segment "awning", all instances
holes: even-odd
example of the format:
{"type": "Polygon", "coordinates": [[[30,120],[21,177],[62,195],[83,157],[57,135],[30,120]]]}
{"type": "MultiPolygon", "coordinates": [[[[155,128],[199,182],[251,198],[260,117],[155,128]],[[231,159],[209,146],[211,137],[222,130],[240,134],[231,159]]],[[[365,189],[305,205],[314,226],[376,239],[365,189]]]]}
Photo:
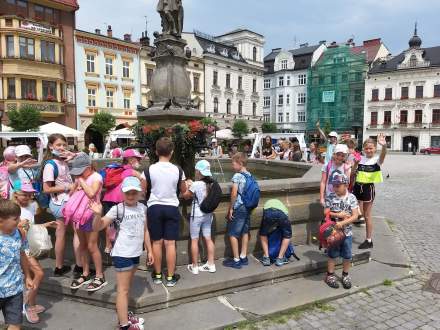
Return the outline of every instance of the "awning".
{"type": "Polygon", "coordinates": [[[49,135],[57,133],[64,135],[66,137],[73,137],[78,138],[83,136],[83,133],[79,131],[64,125],[55,122],[51,122],[51,123],[46,124],[39,127],[39,132],[45,133],[49,135]]]}

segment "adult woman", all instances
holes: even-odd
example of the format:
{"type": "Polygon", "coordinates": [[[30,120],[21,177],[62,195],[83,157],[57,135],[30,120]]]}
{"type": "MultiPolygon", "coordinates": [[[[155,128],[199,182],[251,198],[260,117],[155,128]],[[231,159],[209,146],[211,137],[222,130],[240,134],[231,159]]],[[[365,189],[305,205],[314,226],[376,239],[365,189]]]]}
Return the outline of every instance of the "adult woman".
{"type": "Polygon", "coordinates": [[[302,154],[299,143],[296,142],[292,144],[292,148],[291,159],[293,161],[299,162],[302,161],[302,154]]]}
{"type": "Polygon", "coordinates": [[[221,158],[223,155],[223,150],[222,148],[218,143],[217,139],[213,138],[211,142],[211,147],[210,156],[215,157],[221,158]]]}
{"type": "Polygon", "coordinates": [[[90,159],[95,159],[99,158],[99,156],[96,146],[92,143],[90,143],[88,147],[89,151],[89,155],[90,159]]]}
{"type": "Polygon", "coordinates": [[[277,156],[277,155],[272,145],[272,139],[270,136],[266,136],[264,139],[262,148],[262,152],[261,155],[263,159],[268,159],[272,160],[276,158],[277,156]]]}
{"type": "Polygon", "coordinates": [[[307,156],[307,162],[316,164],[318,163],[319,155],[318,145],[316,142],[312,142],[310,145],[310,147],[307,156]]]}

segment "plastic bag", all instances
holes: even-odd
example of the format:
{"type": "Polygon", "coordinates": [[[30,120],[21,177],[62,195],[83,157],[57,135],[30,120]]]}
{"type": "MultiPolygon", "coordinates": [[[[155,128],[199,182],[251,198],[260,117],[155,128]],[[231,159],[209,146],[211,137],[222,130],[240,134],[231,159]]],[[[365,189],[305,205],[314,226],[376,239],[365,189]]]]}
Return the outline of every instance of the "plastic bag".
{"type": "Polygon", "coordinates": [[[27,234],[27,239],[29,244],[30,256],[38,257],[47,253],[52,249],[53,245],[50,237],[46,227],[42,225],[31,225],[31,226],[27,234]]]}

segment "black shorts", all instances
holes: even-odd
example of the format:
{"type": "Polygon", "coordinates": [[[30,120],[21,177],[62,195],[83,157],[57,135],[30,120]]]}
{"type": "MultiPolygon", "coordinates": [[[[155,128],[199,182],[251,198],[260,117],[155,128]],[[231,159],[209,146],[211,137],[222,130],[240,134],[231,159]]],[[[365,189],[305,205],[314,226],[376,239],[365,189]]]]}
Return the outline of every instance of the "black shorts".
{"type": "Polygon", "coordinates": [[[178,207],[165,205],[152,205],[147,209],[148,228],[151,240],[156,241],[163,239],[168,240],[177,240],[179,237],[179,231],[180,227],[181,215],[178,207]]]}
{"type": "Polygon", "coordinates": [[[292,238],[292,226],[289,220],[287,219],[279,221],[280,220],[269,218],[264,218],[261,223],[259,233],[259,235],[264,236],[268,236],[272,231],[276,229],[280,229],[282,233],[282,238],[284,239],[288,239],[292,238]]]}
{"type": "Polygon", "coordinates": [[[23,321],[23,313],[22,315],[23,307],[23,293],[21,292],[13,296],[5,298],[0,298],[0,308],[3,314],[5,324],[12,325],[21,325],[23,321]]]}
{"type": "Polygon", "coordinates": [[[373,202],[375,198],[375,187],[374,183],[358,183],[357,181],[354,185],[353,189],[353,193],[357,199],[358,201],[369,202],[373,202]]]}

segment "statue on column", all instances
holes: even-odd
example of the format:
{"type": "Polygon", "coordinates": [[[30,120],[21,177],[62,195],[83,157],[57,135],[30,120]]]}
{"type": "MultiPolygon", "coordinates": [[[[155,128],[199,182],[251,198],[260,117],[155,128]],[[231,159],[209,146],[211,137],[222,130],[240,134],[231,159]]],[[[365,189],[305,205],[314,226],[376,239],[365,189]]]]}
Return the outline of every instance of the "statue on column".
{"type": "Polygon", "coordinates": [[[181,37],[182,32],[183,28],[184,12],[182,2],[182,0],[160,0],[157,6],[157,10],[161,17],[162,33],[165,34],[173,35],[176,37],[181,37]]]}

